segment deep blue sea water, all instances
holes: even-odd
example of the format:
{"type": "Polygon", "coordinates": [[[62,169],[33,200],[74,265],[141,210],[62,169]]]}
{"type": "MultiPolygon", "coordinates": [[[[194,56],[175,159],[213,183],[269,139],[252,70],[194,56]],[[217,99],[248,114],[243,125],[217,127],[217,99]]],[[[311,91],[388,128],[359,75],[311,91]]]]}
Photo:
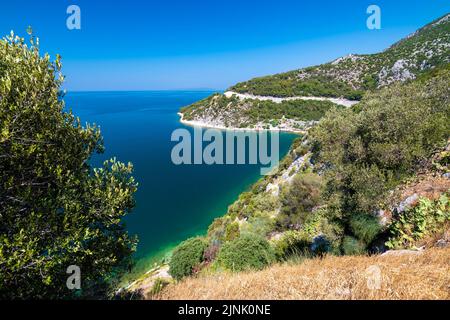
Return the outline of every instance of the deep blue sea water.
{"type": "MultiPolygon", "coordinates": [[[[138,235],[139,243],[136,255],[138,262],[137,268],[145,269],[171,247],[191,236],[205,233],[213,219],[226,213],[227,207],[237,199],[238,195],[260,178],[260,165],[174,165],[171,160],[171,151],[176,142],[171,142],[171,133],[178,128],[186,128],[192,132],[192,128],[182,125],[177,114],[179,108],[204,98],[213,93],[208,91],[148,91],[146,92],[69,92],[65,97],[66,107],[73,110],[74,114],[80,117],[83,122],[95,123],[100,126],[103,135],[106,149],[105,153],[93,159],[93,164],[98,165],[104,160],[115,156],[122,162],[132,162],[134,166],[134,176],[139,184],[136,200],[136,209],[125,219],[129,233],[138,235]]],[[[287,151],[292,141],[297,136],[283,132],[280,136],[280,159],[287,151]]]]}

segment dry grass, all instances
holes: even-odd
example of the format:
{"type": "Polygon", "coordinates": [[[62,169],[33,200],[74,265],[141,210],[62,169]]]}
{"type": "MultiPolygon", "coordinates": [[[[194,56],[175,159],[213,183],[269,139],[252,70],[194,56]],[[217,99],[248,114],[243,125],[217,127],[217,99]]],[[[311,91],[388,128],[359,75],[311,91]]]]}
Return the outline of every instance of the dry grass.
{"type": "Polygon", "coordinates": [[[283,299],[446,299],[450,299],[450,247],[441,249],[433,248],[420,253],[412,254],[377,256],[339,257],[329,256],[322,259],[307,260],[298,265],[277,265],[262,271],[236,274],[220,274],[187,279],[177,284],[169,285],[161,294],[160,299],[217,299],[222,300],[245,299],[268,299],[272,300],[283,299]],[[378,286],[375,277],[369,275],[375,265],[381,272],[381,280],[378,286]]]}

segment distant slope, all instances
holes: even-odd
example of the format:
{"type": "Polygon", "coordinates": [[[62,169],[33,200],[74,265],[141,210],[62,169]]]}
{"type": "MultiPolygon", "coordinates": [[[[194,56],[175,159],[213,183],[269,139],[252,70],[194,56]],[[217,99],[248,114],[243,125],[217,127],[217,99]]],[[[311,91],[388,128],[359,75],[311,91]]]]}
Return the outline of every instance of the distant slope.
{"type": "MultiPolygon", "coordinates": [[[[225,215],[213,221],[202,239],[208,244],[201,261],[191,267],[191,277],[167,287],[162,294],[162,299],[449,299],[450,295],[448,288],[450,265],[448,194],[450,190],[450,156],[449,97],[450,69],[449,56],[440,55],[434,66],[415,74],[415,81],[397,80],[391,85],[378,83],[374,90],[368,90],[356,105],[327,113],[313,128],[294,141],[289,152],[280,163],[277,171],[262,178],[230,205],[225,215]],[[249,242],[241,243],[248,235],[268,241],[279,264],[267,260],[266,269],[259,271],[262,265],[253,263],[273,254],[270,249],[247,250],[249,242]],[[351,256],[366,253],[379,253],[391,248],[399,249],[427,247],[425,254],[401,256],[351,256]],[[383,280],[380,290],[367,290],[366,269],[374,265],[381,269],[383,280]],[[251,271],[235,274],[230,273],[240,262],[246,262],[251,271]],[[336,256],[316,259],[325,251],[336,256]],[[446,248],[440,250],[431,248],[435,246],[446,248]],[[308,259],[298,265],[300,259],[308,259]]],[[[281,115],[277,128],[303,121],[315,122],[327,109],[339,107],[330,101],[270,98],[265,102],[262,97],[247,92],[243,96],[218,93],[183,110],[184,117],[218,125],[247,126],[281,115]]],[[[387,50],[401,50],[413,45],[410,40],[448,24],[448,17],[429,25],[387,50]]],[[[440,40],[427,38],[439,48],[449,48],[449,41],[443,46],[440,40]]]]}
{"type": "Polygon", "coordinates": [[[378,88],[397,81],[404,81],[416,78],[420,74],[431,68],[450,62],[450,13],[422,28],[406,38],[398,42],[383,52],[370,55],[351,55],[340,58],[330,63],[265,77],[253,79],[233,86],[230,90],[242,93],[249,93],[257,95],[268,95],[281,97],[292,96],[310,96],[343,97],[351,99],[359,99],[364,90],[378,88]]]}
{"type": "MultiPolygon", "coordinates": [[[[326,64],[259,78],[233,85],[228,91],[249,95],[259,96],[286,97],[344,98],[350,100],[359,100],[366,91],[380,88],[396,82],[402,82],[414,79],[432,69],[450,63],[450,14],[446,14],[380,53],[369,55],[350,55],[326,64]]],[[[222,94],[216,94],[182,109],[183,120],[187,123],[223,128],[279,129],[290,131],[298,131],[309,127],[322,117],[326,111],[338,105],[330,101],[302,100],[286,100],[279,103],[257,99],[243,99],[236,96],[227,97],[222,94]]]]}
{"type": "Polygon", "coordinates": [[[300,131],[305,128],[310,126],[320,119],[326,112],[337,105],[329,101],[318,101],[296,100],[282,101],[280,104],[272,101],[264,101],[257,99],[241,99],[236,96],[228,97],[222,94],[216,94],[182,109],[183,121],[188,124],[196,124],[210,127],[221,128],[273,129],[273,128],[289,131],[300,131]]]}
{"type": "Polygon", "coordinates": [[[321,259],[310,259],[295,265],[291,264],[279,265],[271,267],[262,271],[232,274],[226,273],[190,278],[177,284],[169,285],[162,293],[159,299],[184,300],[209,299],[213,300],[254,299],[280,300],[305,299],[343,299],[347,300],[368,299],[450,299],[450,294],[448,287],[450,280],[450,247],[442,249],[430,249],[423,252],[412,252],[396,253],[378,256],[347,256],[341,257],[331,256],[321,259]],[[379,287],[377,285],[377,270],[381,271],[379,287]]]}

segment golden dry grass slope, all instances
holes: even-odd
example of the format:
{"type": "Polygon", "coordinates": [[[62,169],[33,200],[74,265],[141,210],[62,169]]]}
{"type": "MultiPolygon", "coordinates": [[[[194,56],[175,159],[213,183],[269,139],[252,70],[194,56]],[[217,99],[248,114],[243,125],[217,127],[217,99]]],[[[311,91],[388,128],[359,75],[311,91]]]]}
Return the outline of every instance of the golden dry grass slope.
{"type": "Polygon", "coordinates": [[[435,248],[415,253],[408,252],[374,256],[346,256],[342,257],[328,256],[322,259],[310,259],[296,265],[278,265],[261,271],[235,274],[225,273],[189,278],[177,284],[168,285],[157,299],[218,299],[222,300],[245,299],[398,299],[450,299],[450,247],[440,249],[435,248]]]}

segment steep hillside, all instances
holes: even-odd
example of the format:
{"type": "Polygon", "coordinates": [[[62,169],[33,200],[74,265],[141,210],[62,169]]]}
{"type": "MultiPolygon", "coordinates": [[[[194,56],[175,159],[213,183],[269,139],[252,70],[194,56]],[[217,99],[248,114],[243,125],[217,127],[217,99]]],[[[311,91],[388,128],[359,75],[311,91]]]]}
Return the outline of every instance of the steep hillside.
{"type": "MultiPolygon", "coordinates": [[[[375,250],[380,240],[386,241],[390,220],[398,205],[411,196],[415,196],[414,205],[422,196],[434,200],[450,189],[448,162],[448,141],[450,127],[447,120],[450,116],[450,101],[448,85],[450,78],[450,65],[407,84],[400,84],[381,90],[366,97],[353,109],[339,109],[327,114],[313,130],[295,141],[290,151],[280,164],[278,172],[262,179],[230,206],[227,214],[213,222],[208,231],[208,240],[214,244],[227,242],[243,234],[256,234],[266,237],[275,243],[280,256],[289,255],[289,246],[301,248],[307,247],[315,242],[315,238],[322,235],[328,239],[330,249],[339,254],[353,251],[375,250]],[[373,232],[373,236],[361,235],[355,226],[349,226],[349,220],[364,223],[363,229],[372,225],[374,230],[364,230],[363,234],[373,232]],[[412,183],[417,187],[405,186],[405,181],[412,183]],[[397,186],[401,191],[392,192],[397,186]],[[383,226],[377,227],[380,220],[383,226]]],[[[448,211],[446,220],[450,218],[448,211]]]]}
{"type": "Polygon", "coordinates": [[[326,64],[259,78],[237,84],[229,89],[225,95],[217,94],[180,110],[184,123],[223,128],[279,129],[290,131],[297,131],[310,127],[328,110],[334,106],[349,105],[352,100],[360,100],[364,92],[380,88],[394,83],[412,80],[431,69],[444,65],[450,61],[450,13],[429,24],[380,53],[368,55],[350,55],[326,64]],[[282,98],[291,98],[286,100],[263,99],[263,97],[282,98]],[[333,98],[341,98],[344,103],[340,103],[333,98]]]}
{"type": "Polygon", "coordinates": [[[266,95],[282,97],[291,96],[318,96],[345,97],[349,99],[359,99],[364,90],[385,86],[396,81],[404,81],[415,78],[421,73],[431,68],[450,62],[450,13],[425,26],[406,38],[400,41],[381,53],[369,55],[351,55],[340,58],[330,63],[266,77],[258,78],[235,85],[229,90],[244,93],[251,93],[257,95],[266,95]]]}
{"type": "Polygon", "coordinates": [[[365,65],[363,74],[377,74],[376,82],[366,89],[362,98],[357,104],[348,104],[349,100],[326,97],[279,97],[264,95],[256,91],[234,94],[215,95],[183,110],[185,119],[200,119],[199,124],[264,127],[265,120],[270,128],[301,130],[300,121],[313,126],[294,141],[288,154],[273,174],[262,178],[232,204],[225,215],[213,221],[206,235],[189,239],[177,246],[167,264],[136,284],[134,288],[157,293],[170,282],[180,282],[162,291],[162,298],[269,299],[361,299],[448,298],[450,227],[450,116],[449,20],[447,15],[377,55],[343,59],[328,65],[306,69],[310,77],[332,69],[336,71],[332,78],[348,76],[348,84],[354,91],[363,88],[357,77],[350,74],[362,60],[373,59],[371,64],[365,65]],[[372,264],[381,268],[384,280],[380,289],[368,290],[363,272],[372,264]],[[390,250],[418,249],[426,248],[425,253],[394,257],[380,254],[390,250]],[[426,53],[426,64],[421,53],[428,45],[433,51],[426,53]],[[400,64],[409,68],[393,76],[400,64]],[[440,251],[433,247],[444,247],[440,251]]]}
{"type": "MultiPolygon", "coordinates": [[[[239,279],[247,279],[255,291],[246,297],[255,298],[368,298],[366,289],[361,287],[363,279],[350,266],[361,263],[364,268],[374,262],[383,263],[377,258],[337,258],[343,256],[378,254],[390,249],[430,248],[436,246],[449,247],[450,217],[450,139],[450,90],[450,63],[422,75],[409,83],[397,83],[366,94],[360,103],[351,108],[334,109],[326,114],[317,125],[295,141],[275,174],[264,177],[245,192],[229,207],[227,214],[214,220],[205,236],[188,239],[175,249],[165,270],[178,281],[193,275],[200,278],[186,281],[164,293],[167,298],[208,298],[240,298],[239,279]],[[332,271],[335,277],[325,277],[317,283],[307,279],[290,280],[293,274],[311,274],[316,264],[320,267],[322,260],[314,259],[326,254],[336,256],[327,258],[330,266],[343,263],[343,267],[332,271]],[[229,293],[215,287],[224,272],[250,271],[249,275],[225,275],[223,281],[229,284],[229,293]],[[336,287],[335,276],[362,290],[340,295],[335,292],[348,292],[347,287],[336,287]],[[275,264],[306,259],[310,261],[297,267],[270,267],[275,264]],[[284,281],[303,290],[289,292],[276,284],[284,281]],[[264,287],[274,276],[279,277],[273,284],[276,288],[264,287]],[[269,289],[277,290],[265,296],[269,289]],[[307,292],[308,285],[315,289],[307,292]],[[256,274],[252,272],[269,268],[256,274]]],[[[445,298],[440,283],[448,280],[441,268],[448,268],[442,261],[436,266],[440,271],[435,274],[419,269],[420,277],[432,277],[436,281],[426,282],[427,292],[405,291],[407,286],[417,282],[418,277],[414,272],[425,263],[405,267],[406,278],[393,289],[403,293],[398,296],[389,290],[377,291],[375,298],[433,298],[432,290],[442,291],[436,297],[445,298]]],[[[158,276],[152,276],[141,283],[136,283],[136,289],[152,288],[152,292],[159,292],[154,287],[158,276]]],[[[388,266],[397,269],[397,260],[388,266]]],[[[163,277],[164,285],[171,281],[163,277]]],[[[437,254],[433,259],[441,259],[437,254]]]]}

